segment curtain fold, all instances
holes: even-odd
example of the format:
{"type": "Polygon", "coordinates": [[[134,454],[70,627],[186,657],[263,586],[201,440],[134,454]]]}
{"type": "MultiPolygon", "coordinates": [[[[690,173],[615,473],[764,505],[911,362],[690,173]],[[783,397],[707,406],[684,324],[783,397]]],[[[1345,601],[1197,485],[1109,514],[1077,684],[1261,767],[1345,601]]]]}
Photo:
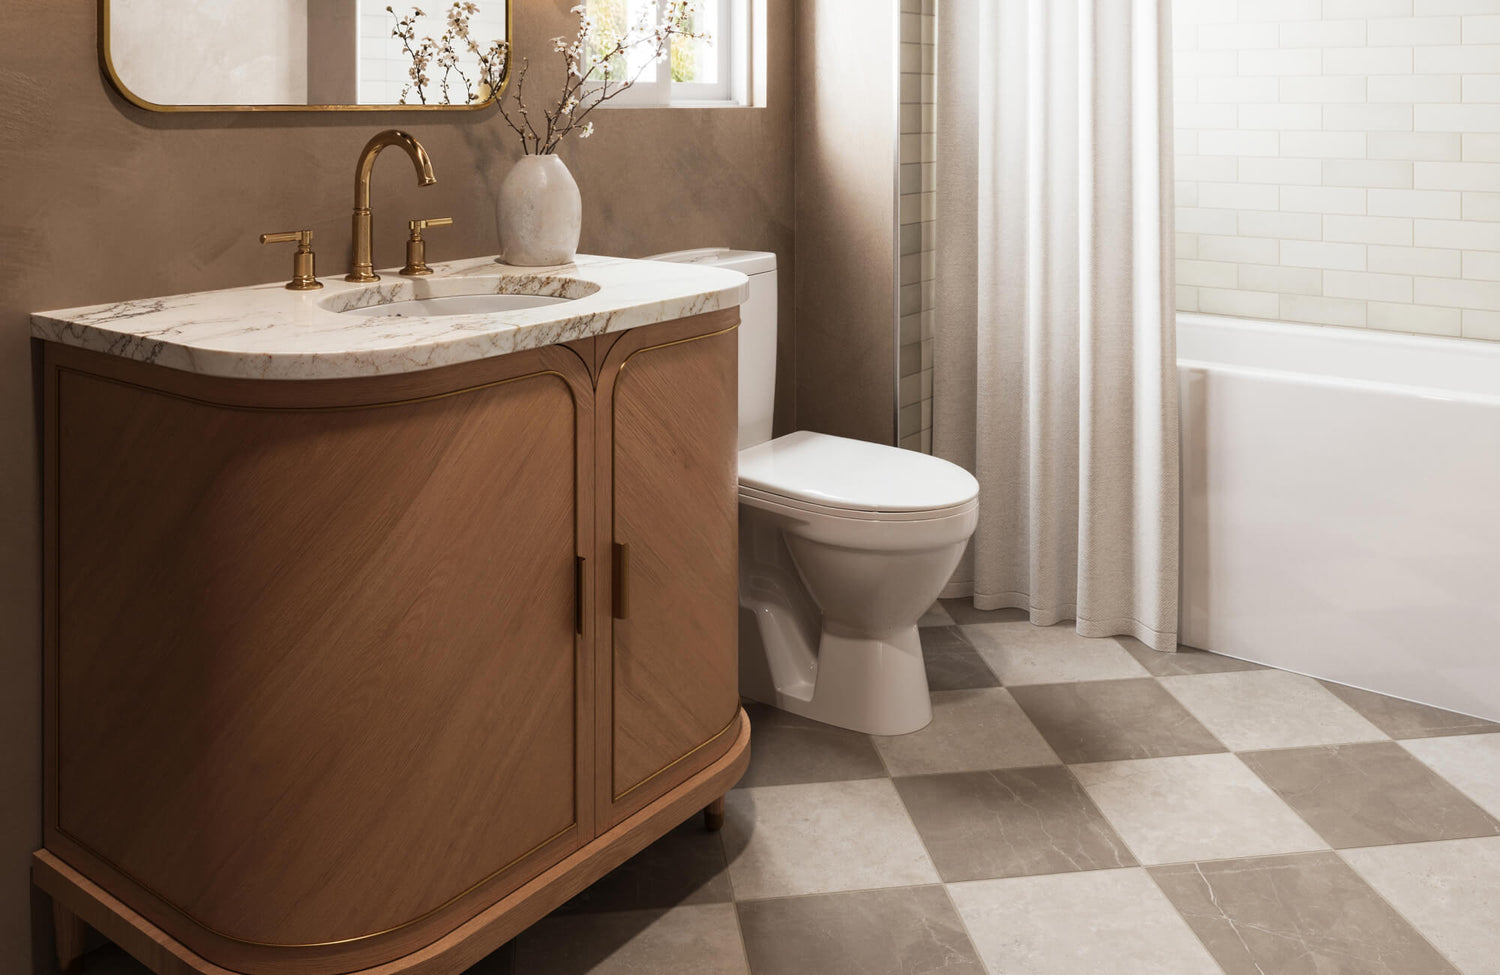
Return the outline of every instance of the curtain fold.
{"type": "Polygon", "coordinates": [[[972,596],[978,609],[1024,607],[1039,626],[1075,618],[1083,636],[1131,635],[1160,650],[1177,647],[1178,466],[1173,289],[1169,4],[1164,0],[938,0],[936,280],[933,452],[968,467],[980,481],[980,521],[970,550],[946,594],[972,596]]]}

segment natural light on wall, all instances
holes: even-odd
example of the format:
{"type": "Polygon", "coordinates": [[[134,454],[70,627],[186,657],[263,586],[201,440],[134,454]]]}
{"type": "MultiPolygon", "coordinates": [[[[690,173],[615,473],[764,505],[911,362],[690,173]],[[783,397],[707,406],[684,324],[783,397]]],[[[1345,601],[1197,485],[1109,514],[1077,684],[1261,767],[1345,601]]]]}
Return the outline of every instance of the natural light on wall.
{"type": "MultiPolygon", "coordinates": [[[[608,103],[617,107],[712,106],[763,106],[765,67],[765,0],[698,0],[691,30],[706,36],[696,39],[678,39],[672,46],[669,59],[658,64],[650,62],[646,44],[632,48],[629,63],[617,69],[616,79],[639,77],[632,88],[608,103]]],[[[646,31],[660,21],[670,0],[587,0],[586,7],[595,24],[593,43],[596,50],[608,50],[624,35],[646,31]]]]}

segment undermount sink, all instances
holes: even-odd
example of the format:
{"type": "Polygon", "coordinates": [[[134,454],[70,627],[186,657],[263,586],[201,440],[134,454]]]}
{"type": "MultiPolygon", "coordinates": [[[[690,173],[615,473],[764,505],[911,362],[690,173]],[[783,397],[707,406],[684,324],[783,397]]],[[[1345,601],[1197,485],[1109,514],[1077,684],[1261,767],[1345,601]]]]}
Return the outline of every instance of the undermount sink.
{"type": "Polygon", "coordinates": [[[510,294],[482,294],[426,297],[346,309],[341,314],[369,317],[403,316],[408,317],[427,317],[486,314],[522,310],[562,303],[573,299],[553,296],[510,294]]]}

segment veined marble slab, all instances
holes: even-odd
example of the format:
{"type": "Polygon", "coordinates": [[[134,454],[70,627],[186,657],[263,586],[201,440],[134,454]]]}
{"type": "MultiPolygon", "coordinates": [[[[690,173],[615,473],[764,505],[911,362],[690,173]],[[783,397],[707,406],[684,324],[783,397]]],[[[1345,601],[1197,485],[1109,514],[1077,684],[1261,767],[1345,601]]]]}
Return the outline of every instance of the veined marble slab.
{"type": "Polygon", "coordinates": [[[307,292],[288,291],[285,282],[36,313],[31,316],[34,337],[190,372],[223,377],[270,379],[324,379],[411,372],[486,358],[737,306],[748,296],[748,279],[740,272],[708,266],[579,255],[575,264],[546,268],[518,268],[497,263],[491,256],[433,265],[433,275],[412,279],[384,269],[378,283],[346,283],[339,274],[321,278],[325,288],[307,292]],[[343,315],[342,310],[428,297],[500,293],[553,296],[574,299],[538,308],[485,314],[426,317],[343,315]]]}

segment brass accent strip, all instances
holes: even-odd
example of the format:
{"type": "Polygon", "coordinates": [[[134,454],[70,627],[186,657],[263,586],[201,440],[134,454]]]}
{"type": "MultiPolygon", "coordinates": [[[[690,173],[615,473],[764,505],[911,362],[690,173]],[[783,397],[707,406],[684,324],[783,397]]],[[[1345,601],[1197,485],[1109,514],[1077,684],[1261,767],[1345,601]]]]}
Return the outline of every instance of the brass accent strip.
{"type": "MultiPolygon", "coordinates": [[[[302,105],[165,105],[152,102],[131,91],[119,76],[114,64],[109,44],[110,28],[110,0],[99,0],[98,37],[99,53],[103,72],[117,91],[133,105],[150,111],[166,113],[246,112],[417,111],[473,111],[488,108],[498,103],[510,81],[512,56],[508,56],[499,86],[486,101],[475,104],[453,105],[396,104],[392,105],[344,105],[336,104],[302,105]]],[[[506,42],[514,42],[513,0],[506,0],[506,42]]]]}
{"type": "Polygon", "coordinates": [[[630,544],[617,542],[612,544],[612,579],[613,583],[612,606],[613,619],[626,620],[629,616],[629,582],[630,544]]]}
{"type": "MultiPolygon", "coordinates": [[[[615,777],[616,765],[614,759],[616,747],[615,732],[616,721],[610,721],[610,769],[612,802],[617,802],[689,758],[719,738],[734,725],[739,709],[736,703],[736,712],[727,725],[712,737],[621,792],[615,792],[615,777]]],[[[629,362],[639,354],[724,335],[739,329],[741,322],[737,319],[734,325],[711,332],[645,347],[632,352],[621,362],[611,389],[611,442],[614,442],[614,426],[617,421],[618,413],[613,407],[618,394],[619,380],[629,362]]],[[[617,521],[614,503],[614,495],[617,482],[616,474],[615,452],[611,450],[610,462],[611,470],[610,484],[611,494],[611,532],[617,521]]],[[[616,696],[614,659],[616,642],[611,637],[610,683],[611,705],[612,712],[616,696]]]]}
{"type": "Polygon", "coordinates": [[[586,559],[581,556],[575,556],[575,633],[580,636],[584,635],[585,616],[586,568],[586,559]]]}

